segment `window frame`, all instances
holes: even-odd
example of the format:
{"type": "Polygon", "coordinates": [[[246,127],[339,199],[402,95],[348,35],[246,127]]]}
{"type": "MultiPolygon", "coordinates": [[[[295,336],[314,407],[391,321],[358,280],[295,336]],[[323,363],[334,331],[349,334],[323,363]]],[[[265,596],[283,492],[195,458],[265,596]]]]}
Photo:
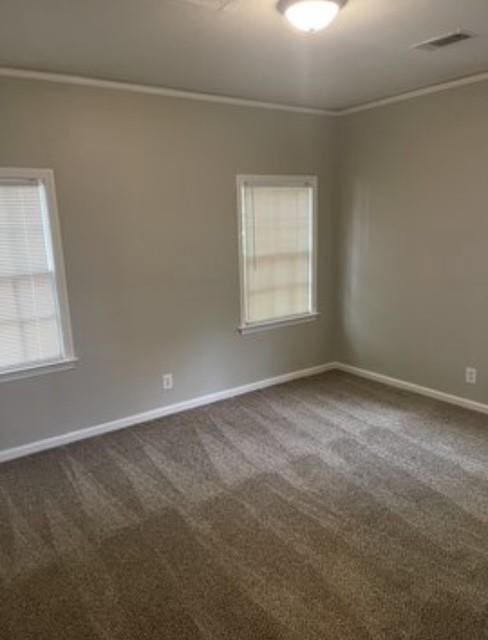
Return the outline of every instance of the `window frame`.
{"type": "Polygon", "coordinates": [[[55,187],[54,172],[50,169],[0,167],[0,182],[8,180],[23,180],[40,182],[43,186],[45,213],[48,226],[48,234],[47,241],[54,267],[55,293],[59,316],[63,351],[63,355],[57,358],[28,362],[10,367],[0,368],[0,382],[39,375],[45,373],[72,368],[78,360],[75,354],[72,331],[71,317],[68,297],[64,258],[55,187]]]}
{"type": "Polygon", "coordinates": [[[240,294],[240,323],[237,330],[242,334],[253,333],[280,327],[310,322],[316,320],[320,314],[317,307],[318,247],[318,177],[314,175],[246,175],[241,174],[236,177],[238,207],[239,278],[240,294]],[[312,187],[311,259],[310,270],[310,311],[303,313],[255,322],[247,322],[246,301],[246,272],[244,264],[244,245],[245,239],[244,210],[244,187],[250,185],[275,187],[284,186],[305,186],[312,187]]]}

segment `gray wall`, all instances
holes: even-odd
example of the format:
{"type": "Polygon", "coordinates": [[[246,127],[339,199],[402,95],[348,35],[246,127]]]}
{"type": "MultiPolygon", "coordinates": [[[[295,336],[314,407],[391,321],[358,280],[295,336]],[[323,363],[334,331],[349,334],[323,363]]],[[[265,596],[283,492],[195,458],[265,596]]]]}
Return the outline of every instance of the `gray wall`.
{"type": "Polygon", "coordinates": [[[0,84],[0,166],[52,168],[55,172],[76,351],[80,359],[76,369],[0,384],[0,450],[253,381],[326,362],[332,359],[332,333],[334,302],[334,246],[332,241],[333,125],[327,118],[43,82],[1,79],[0,84]],[[239,173],[263,173],[318,174],[320,182],[319,321],[240,337],[236,330],[239,319],[238,252],[235,177],[239,173]],[[174,372],[175,389],[162,395],[161,373],[174,372]]]}
{"type": "Polygon", "coordinates": [[[340,120],[339,135],[341,190],[340,194],[341,224],[337,232],[341,242],[340,262],[339,311],[342,321],[338,337],[338,357],[347,363],[484,402],[488,400],[488,83],[481,83],[362,112],[340,120]],[[467,365],[477,366],[479,379],[476,386],[464,384],[464,370],[467,365]]]}
{"type": "Polygon", "coordinates": [[[488,403],[488,268],[488,83],[480,83],[336,119],[41,82],[1,79],[0,84],[0,166],[29,166],[55,169],[76,351],[81,359],[76,369],[0,384],[0,450],[275,375],[336,360],[488,403]],[[316,173],[320,180],[319,244],[319,305],[322,315],[317,322],[244,336],[238,335],[239,304],[235,175],[239,173],[316,173]],[[478,385],[465,385],[464,367],[478,367],[478,385]],[[161,374],[172,371],[176,388],[162,394],[161,374]]]}

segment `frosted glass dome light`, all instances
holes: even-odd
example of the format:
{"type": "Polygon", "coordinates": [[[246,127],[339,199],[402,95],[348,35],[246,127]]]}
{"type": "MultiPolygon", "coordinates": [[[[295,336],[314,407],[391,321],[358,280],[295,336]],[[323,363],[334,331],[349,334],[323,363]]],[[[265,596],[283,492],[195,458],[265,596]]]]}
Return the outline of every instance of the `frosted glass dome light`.
{"type": "Polygon", "coordinates": [[[302,31],[311,33],[319,31],[325,28],[335,19],[341,8],[346,3],[342,0],[281,0],[278,5],[279,11],[284,14],[288,21],[296,28],[302,31]]]}

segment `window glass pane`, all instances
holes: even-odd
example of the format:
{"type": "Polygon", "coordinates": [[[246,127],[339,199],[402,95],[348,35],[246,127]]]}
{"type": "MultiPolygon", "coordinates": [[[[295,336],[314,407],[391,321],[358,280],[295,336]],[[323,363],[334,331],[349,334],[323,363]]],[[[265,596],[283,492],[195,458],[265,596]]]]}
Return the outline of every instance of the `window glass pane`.
{"type": "Polygon", "coordinates": [[[243,252],[245,315],[245,323],[254,323],[312,312],[312,279],[313,187],[305,185],[292,186],[247,184],[243,188],[243,252]]]}
{"type": "Polygon", "coordinates": [[[0,183],[0,371],[55,360],[64,356],[64,345],[57,293],[48,217],[43,182],[34,180],[12,180],[1,178],[0,183]]]}
{"type": "Polygon", "coordinates": [[[43,360],[52,359],[60,356],[59,333],[57,319],[55,317],[45,319],[28,321],[22,324],[23,344],[26,361],[31,362],[38,360],[43,360]]]}
{"type": "Polygon", "coordinates": [[[15,322],[0,322],[0,333],[1,357],[2,367],[7,367],[16,365],[20,363],[24,360],[24,352],[21,333],[21,328],[19,324],[15,322]]]}
{"type": "Polygon", "coordinates": [[[20,185],[0,183],[0,277],[18,274],[30,274],[48,270],[48,255],[41,202],[42,193],[40,184],[30,184],[20,185]]]}

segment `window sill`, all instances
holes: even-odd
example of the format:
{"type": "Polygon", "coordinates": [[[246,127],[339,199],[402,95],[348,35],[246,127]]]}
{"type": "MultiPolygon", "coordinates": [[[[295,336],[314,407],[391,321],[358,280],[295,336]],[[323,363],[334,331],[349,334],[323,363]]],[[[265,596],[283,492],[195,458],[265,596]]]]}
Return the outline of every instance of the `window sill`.
{"type": "Polygon", "coordinates": [[[316,320],[320,314],[317,312],[310,313],[273,320],[240,326],[237,330],[242,334],[247,334],[259,332],[281,327],[282,327],[311,322],[316,320]]]}
{"type": "Polygon", "coordinates": [[[63,359],[54,361],[35,364],[16,369],[12,369],[0,371],[0,383],[26,378],[32,377],[48,373],[72,369],[75,367],[78,358],[74,357],[68,357],[63,359]]]}

